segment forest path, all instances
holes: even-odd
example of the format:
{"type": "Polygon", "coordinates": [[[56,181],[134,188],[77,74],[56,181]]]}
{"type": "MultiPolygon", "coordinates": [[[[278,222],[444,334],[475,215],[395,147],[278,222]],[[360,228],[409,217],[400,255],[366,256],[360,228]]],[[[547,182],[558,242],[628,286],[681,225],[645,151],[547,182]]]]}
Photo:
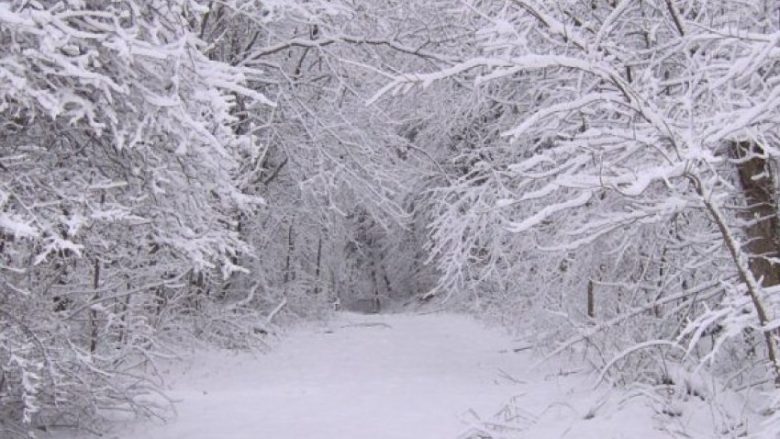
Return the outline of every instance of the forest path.
{"type": "Polygon", "coordinates": [[[510,345],[509,338],[467,317],[445,314],[421,315],[361,315],[344,313],[327,323],[294,330],[269,354],[253,356],[246,354],[229,355],[212,353],[200,355],[187,373],[173,374],[170,395],[179,401],[177,418],[164,425],[138,424],[116,438],[127,439],[371,439],[456,438],[463,435],[475,413],[489,417],[501,408],[520,389],[503,374],[522,366],[522,356],[506,352],[510,345]]]}
{"type": "Polygon", "coordinates": [[[166,423],[134,422],[103,437],[113,439],[472,439],[476,438],[593,439],[627,439],[712,438],[711,409],[694,397],[678,417],[657,419],[662,407],[653,407],[652,398],[638,398],[639,394],[610,390],[609,386],[594,387],[593,369],[576,366],[571,357],[556,359],[535,370],[528,369],[536,360],[529,351],[513,352],[514,342],[500,330],[490,329],[468,317],[451,314],[405,315],[362,315],[341,312],[328,322],[313,323],[290,331],[269,354],[254,354],[225,351],[200,352],[194,356],[187,371],[176,365],[165,371],[170,388],[167,394],[177,400],[178,416],[166,423]]]}

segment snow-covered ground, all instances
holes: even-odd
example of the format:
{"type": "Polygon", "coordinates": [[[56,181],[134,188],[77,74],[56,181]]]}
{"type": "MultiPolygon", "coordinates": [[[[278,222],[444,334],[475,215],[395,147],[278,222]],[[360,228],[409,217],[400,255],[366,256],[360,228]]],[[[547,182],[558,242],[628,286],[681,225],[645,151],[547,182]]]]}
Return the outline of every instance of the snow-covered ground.
{"type": "MultiPolygon", "coordinates": [[[[593,376],[551,363],[531,372],[527,368],[534,360],[529,352],[513,352],[510,338],[467,317],[448,314],[412,315],[375,315],[339,314],[334,320],[293,330],[270,354],[258,355],[215,352],[198,354],[187,371],[169,371],[170,396],[178,400],[178,416],[167,423],[137,422],[107,437],[120,439],[379,439],[519,437],[539,439],[556,438],[669,438],[672,434],[657,429],[659,424],[648,398],[635,398],[628,392],[610,392],[605,388],[593,389],[593,376]]],[[[680,415],[671,424],[673,430],[692,432],[688,424],[702,425],[701,419],[680,415]]]]}

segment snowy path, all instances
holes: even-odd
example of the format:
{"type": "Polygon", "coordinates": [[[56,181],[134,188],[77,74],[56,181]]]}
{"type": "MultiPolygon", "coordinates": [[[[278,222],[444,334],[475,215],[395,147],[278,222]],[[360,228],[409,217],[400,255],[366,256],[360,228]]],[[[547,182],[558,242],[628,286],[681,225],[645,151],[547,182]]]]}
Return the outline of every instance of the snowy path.
{"type": "Polygon", "coordinates": [[[450,315],[411,316],[407,315],[366,316],[345,313],[326,325],[294,331],[271,353],[254,357],[245,354],[229,357],[204,356],[188,373],[175,379],[170,395],[180,400],[177,418],[165,425],[139,424],[131,431],[115,437],[123,439],[320,439],[371,439],[456,438],[468,428],[469,410],[490,416],[503,406],[518,390],[516,385],[501,377],[500,370],[517,369],[521,356],[505,353],[510,344],[507,338],[467,318],[450,315]]]}
{"type": "Polygon", "coordinates": [[[672,419],[657,415],[663,408],[634,393],[610,390],[608,386],[594,388],[594,375],[566,361],[552,361],[537,370],[529,371],[528,366],[535,361],[530,352],[512,353],[510,338],[468,318],[449,314],[372,316],[341,314],[331,321],[293,330],[268,355],[216,352],[198,354],[188,371],[168,370],[171,397],[179,400],[177,417],[166,423],[134,422],[104,437],[112,439],[459,439],[482,437],[550,439],[630,439],[713,438],[709,407],[689,405],[672,419]],[[486,425],[478,420],[490,423],[490,436],[473,434],[486,425]]]}

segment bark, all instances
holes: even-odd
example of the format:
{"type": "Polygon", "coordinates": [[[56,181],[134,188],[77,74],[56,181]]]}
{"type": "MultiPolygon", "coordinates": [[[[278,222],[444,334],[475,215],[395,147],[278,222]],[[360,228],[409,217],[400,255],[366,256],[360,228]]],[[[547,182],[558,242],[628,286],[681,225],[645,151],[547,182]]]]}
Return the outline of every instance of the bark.
{"type": "Polygon", "coordinates": [[[318,241],[317,258],[316,263],[315,280],[315,284],[314,293],[315,295],[319,294],[320,290],[321,265],[322,247],[322,237],[320,236],[318,241]]]}
{"type": "MultiPolygon", "coordinates": [[[[761,326],[766,326],[771,320],[765,304],[762,285],[759,279],[754,273],[754,267],[751,267],[750,258],[740,246],[718,205],[713,202],[711,194],[704,189],[698,176],[688,175],[692,182],[705,207],[711,215],[717,226],[735,265],[741,282],[746,288],[761,326]]],[[[778,346],[771,331],[764,330],[763,333],[766,346],[768,359],[775,375],[775,385],[780,387],[780,364],[778,360],[778,346]]]]}
{"type": "MultiPolygon", "coordinates": [[[[97,310],[91,309],[89,314],[90,336],[90,343],[89,347],[90,353],[95,353],[97,347],[98,335],[99,332],[97,318],[97,310]]],[[[93,288],[96,292],[90,301],[94,302],[100,298],[99,290],[100,282],[100,273],[101,265],[100,260],[97,256],[94,261],[93,282],[93,288]]],[[[105,193],[101,193],[100,200],[100,204],[102,207],[105,203],[105,193]]]]}
{"type": "Polygon", "coordinates": [[[292,268],[292,258],[294,251],[294,231],[293,224],[290,224],[288,228],[288,250],[286,258],[284,275],[285,293],[286,297],[288,292],[289,286],[289,282],[295,279],[295,274],[292,268]]]}
{"type": "Polygon", "coordinates": [[[386,267],[383,266],[383,279],[385,283],[386,291],[386,295],[389,299],[390,298],[394,297],[394,293],[392,288],[392,284],[388,275],[386,267]]]}
{"type": "Polygon", "coordinates": [[[594,285],[593,280],[589,280],[587,287],[587,316],[591,319],[595,318],[595,310],[594,285]]]}
{"type": "MultiPolygon", "coordinates": [[[[90,326],[90,347],[89,345],[90,354],[96,352],[98,333],[97,311],[91,309],[89,314],[90,326]]],[[[97,257],[94,262],[93,290],[98,291],[100,282],[100,262],[97,257]]],[[[99,299],[99,294],[95,293],[92,301],[99,299]]]]}
{"type": "Polygon", "coordinates": [[[778,239],[778,232],[780,228],[778,217],[774,176],[767,160],[765,152],[760,146],[752,142],[734,142],[731,146],[731,155],[736,160],[739,179],[747,205],[742,218],[749,223],[744,231],[749,241],[743,248],[749,254],[749,266],[755,277],[763,287],[770,287],[780,284],[780,268],[774,261],[780,258],[780,243],[778,239]]]}
{"type": "MultiPolygon", "coordinates": [[[[777,197],[774,174],[767,159],[766,151],[759,145],[751,141],[733,142],[730,146],[730,153],[736,164],[739,181],[744,194],[746,208],[741,214],[746,224],[744,231],[748,242],[742,246],[748,257],[748,266],[760,289],[780,285],[780,269],[776,261],[780,260],[780,240],[778,234],[780,230],[780,222],[778,218],[777,197]]],[[[770,361],[774,364],[775,374],[775,384],[780,386],[780,363],[778,363],[777,344],[778,331],[764,331],[770,361]]],[[[757,306],[756,298],[752,297],[761,324],[766,325],[772,319],[761,302],[757,306]]]]}

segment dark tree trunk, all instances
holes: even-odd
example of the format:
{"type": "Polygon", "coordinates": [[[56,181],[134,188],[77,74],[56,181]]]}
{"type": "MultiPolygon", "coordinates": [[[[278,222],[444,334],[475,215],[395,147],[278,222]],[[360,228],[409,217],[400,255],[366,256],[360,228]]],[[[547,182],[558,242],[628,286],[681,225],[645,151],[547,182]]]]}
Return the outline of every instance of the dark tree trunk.
{"type": "MultiPolygon", "coordinates": [[[[89,348],[91,354],[96,351],[98,334],[97,310],[91,309],[89,314],[90,318],[90,344],[89,348]]],[[[93,302],[99,298],[98,290],[100,283],[100,261],[97,257],[94,262],[93,285],[95,292],[92,298],[93,302]]]]}
{"type": "Polygon", "coordinates": [[[295,279],[295,274],[292,268],[292,259],[294,251],[294,229],[291,223],[288,228],[288,252],[286,258],[284,275],[285,293],[286,296],[289,288],[288,283],[295,279]]]}
{"type": "MultiPolygon", "coordinates": [[[[94,353],[96,351],[98,338],[98,333],[97,310],[91,309],[89,313],[90,329],[90,343],[89,347],[90,353],[94,353]]],[[[91,300],[96,301],[100,296],[99,292],[98,292],[100,284],[100,275],[101,263],[99,258],[95,256],[93,276],[93,288],[95,292],[91,300]]],[[[100,205],[103,206],[105,202],[105,193],[101,193],[100,200],[100,205]]]]}
{"type": "MultiPolygon", "coordinates": [[[[742,215],[746,225],[744,229],[747,241],[742,250],[748,254],[748,269],[761,287],[770,287],[780,284],[780,268],[777,263],[780,252],[780,243],[778,239],[779,226],[774,175],[765,151],[759,144],[749,141],[731,143],[730,155],[735,160],[739,178],[747,205],[742,215]]],[[[763,331],[769,358],[775,372],[775,384],[780,387],[780,365],[778,361],[776,340],[779,330],[763,331]]],[[[761,325],[769,324],[771,318],[761,301],[759,291],[749,290],[761,325]]]]}
{"type": "Polygon", "coordinates": [[[594,283],[592,279],[588,281],[587,290],[587,316],[591,319],[595,318],[595,308],[594,287],[594,283]]]}
{"type": "Polygon", "coordinates": [[[317,256],[316,265],[315,278],[315,282],[314,295],[319,294],[320,290],[321,263],[322,247],[322,238],[320,235],[318,242],[317,256]]]}
{"type": "MultiPolygon", "coordinates": [[[[121,327],[120,331],[119,340],[120,344],[126,344],[129,337],[128,318],[128,314],[130,309],[130,305],[131,295],[127,294],[121,306],[121,327]]],[[[126,287],[128,291],[131,289],[131,284],[128,280],[126,287]]]]}
{"type": "Polygon", "coordinates": [[[736,160],[739,179],[742,187],[747,205],[742,218],[748,223],[745,229],[745,233],[748,239],[744,249],[749,255],[749,267],[758,281],[766,288],[780,284],[780,268],[775,261],[780,257],[780,243],[778,239],[778,231],[780,231],[780,223],[778,216],[774,176],[767,160],[765,151],[757,144],[747,141],[733,143],[731,150],[732,157],[736,160]]]}

